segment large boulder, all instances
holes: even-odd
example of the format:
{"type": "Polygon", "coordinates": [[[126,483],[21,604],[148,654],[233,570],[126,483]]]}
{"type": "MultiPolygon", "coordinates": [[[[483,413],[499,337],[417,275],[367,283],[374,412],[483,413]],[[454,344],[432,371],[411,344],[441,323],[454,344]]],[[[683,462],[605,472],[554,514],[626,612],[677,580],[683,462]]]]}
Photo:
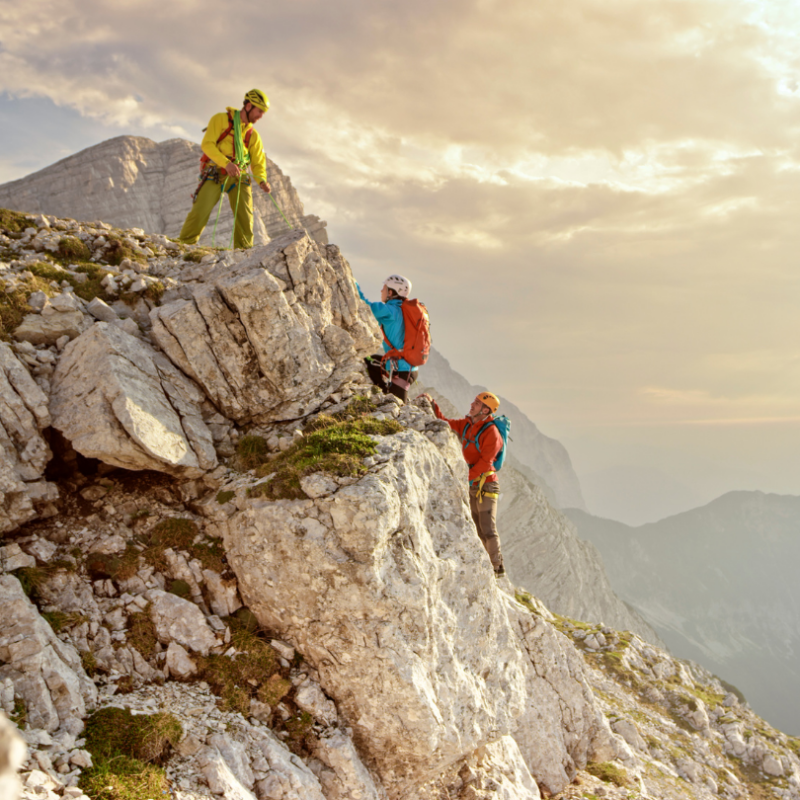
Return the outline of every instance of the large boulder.
{"type": "Polygon", "coordinates": [[[12,575],[0,576],[0,607],[4,608],[0,620],[0,682],[9,677],[13,682],[15,694],[24,701],[30,726],[52,732],[61,728],[75,735],[83,728],[81,720],[86,714],[87,706],[91,707],[97,700],[97,688],[84,671],[79,654],[73,646],[58,639],[51,628],[25,594],[18,579],[12,575]]]}
{"type": "Polygon", "coordinates": [[[9,345],[0,342],[0,533],[11,530],[36,516],[36,501],[56,499],[58,495],[56,487],[41,480],[51,454],[41,432],[50,425],[50,414],[46,397],[9,345]]]}
{"type": "MultiPolygon", "coordinates": [[[[373,468],[361,479],[314,500],[270,502],[249,497],[239,488],[236,501],[239,510],[227,519],[218,511],[229,562],[237,575],[243,599],[265,626],[292,642],[319,671],[321,686],[335,701],[367,759],[393,797],[399,797],[478,749],[518,730],[522,717],[534,719],[536,702],[546,702],[549,710],[565,699],[551,720],[539,720],[519,749],[541,771],[548,784],[564,786],[591,740],[597,714],[580,667],[557,647],[548,656],[555,666],[530,661],[537,638],[529,615],[497,588],[490,562],[476,534],[466,503],[466,471],[457,440],[444,424],[407,405],[398,415],[413,429],[379,439],[373,468]],[[537,745],[556,761],[548,773],[536,755],[537,745]],[[566,733],[558,730],[567,715],[571,718],[566,733]]],[[[549,626],[549,634],[572,646],[549,626]]]]}
{"type": "Polygon", "coordinates": [[[198,280],[182,289],[183,298],[151,310],[152,336],[176,366],[197,382],[220,413],[240,424],[294,418],[312,411],[359,368],[359,359],[377,347],[377,327],[367,307],[359,300],[349,266],[336,247],[318,245],[303,231],[294,231],[262,247],[256,247],[236,263],[227,262],[214,268],[199,267],[188,274],[198,280]]]}
{"type": "Polygon", "coordinates": [[[203,420],[200,406],[205,399],[196,386],[150,345],[112,324],[99,322],[66,346],[52,379],[51,410],[54,425],[80,454],[129,470],[154,470],[182,477],[198,477],[218,465],[211,432],[203,420]]]}

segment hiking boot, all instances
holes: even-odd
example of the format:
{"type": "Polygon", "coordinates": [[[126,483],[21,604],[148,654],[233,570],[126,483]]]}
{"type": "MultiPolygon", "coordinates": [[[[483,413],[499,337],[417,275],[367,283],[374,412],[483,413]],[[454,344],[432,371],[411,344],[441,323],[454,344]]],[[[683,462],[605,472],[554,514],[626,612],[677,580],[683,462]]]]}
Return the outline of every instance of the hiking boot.
{"type": "Polygon", "coordinates": [[[502,578],[506,576],[506,572],[503,566],[498,567],[500,568],[495,569],[495,577],[499,579],[500,578],[502,578]]]}

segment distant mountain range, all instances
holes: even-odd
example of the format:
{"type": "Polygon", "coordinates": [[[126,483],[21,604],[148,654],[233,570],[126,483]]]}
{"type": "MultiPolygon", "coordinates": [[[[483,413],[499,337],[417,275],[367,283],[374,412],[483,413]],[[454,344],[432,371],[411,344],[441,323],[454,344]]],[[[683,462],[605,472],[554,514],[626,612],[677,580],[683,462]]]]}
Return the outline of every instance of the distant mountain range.
{"type": "Polygon", "coordinates": [[[634,528],[571,508],[565,512],[576,525],[579,536],[595,545],[601,553],[611,585],[620,596],[638,610],[677,656],[694,660],[736,685],[758,713],[788,733],[800,733],[800,583],[797,572],[800,561],[800,497],[748,492],[731,492],[700,508],[634,528]]]}

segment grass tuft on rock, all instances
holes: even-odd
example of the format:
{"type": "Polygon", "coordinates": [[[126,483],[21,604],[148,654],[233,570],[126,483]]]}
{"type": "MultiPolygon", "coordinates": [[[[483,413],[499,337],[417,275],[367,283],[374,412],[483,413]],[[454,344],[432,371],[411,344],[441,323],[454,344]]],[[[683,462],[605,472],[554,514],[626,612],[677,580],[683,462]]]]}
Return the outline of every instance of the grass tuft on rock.
{"type": "Polygon", "coordinates": [[[66,628],[88,621],[88,618],[84,615],[76,612],[68,613],[56,610],[57,611],[42,611],[41,616],[48,622],[55,633],[59,633],[66,628]]]}
{"type": "MultiPolygon", "coordinates": [[[[229,617],[228,621],[232,632],[231,644],[239,651],[232,657],[216,654],[197,658],[201,677],[208,682],[215,694],[220,696],[224,710],[235,710],[245,715],[249,714],[251,698],[275,695],[275,677],[281,680],[277,655],[268,642],[236,617],[229,617]],[[268,686],[272,688],[272,692],[261,689],[268,686]]],[[[292,686],[288,680],[289,685],[274,702],[286,694],[292,686]]]]}
{"type": "Polygon", "coordinates": [[[27,706],[24,700],[20,697],[15,697],[13,709],[9,715],[10,720],[16,724],[21,730],[24,729],[27,719],[27,706]]]}
{"type": "Polygon", "coordinates": [[[255,435],[246,435],[239,438],[236,450],[238,465],[242,470],[249,470],[257,467],[266,461],[269,453],[266,441],[263,437],[255,435]]]}
{"type": "Polygon", "coordinates": [[[155,625],[150,615],[149,604],[144,611],[130,614],[127,621],[128,629],[127,642],[135,648],[145,660],[149,660],[156,655],[158,642],[155,625]]]}
{"type": "Polygon", "coordinates": [[[235,497],[235,491],[219,491],[216,497],[217,504],[223,505],[231,500],[235,497]]]}
{"type": "Polygon", "coordinates": [[[60,284],[66,280],[72,287],[76,295],[85,301],[89,302],[99,296],[105,296],[105,290],[100,284],[109,272],[94,264],[84,263],[76,266],[75,271],[87,276],[83,282],[79,281],[73,274],[55,265],[44,262],[37,262],[27,267],[28,271],[38,278],[48,281],[55,281],[60,284]]]}
{"type": "Polygon", "coordinates": [[[67,236],[59,240],[58,247],[58,255],[62,258],[69,261],[88,261],[92,255],[90,248],[81,239],[71,236],[67,236]]]}
{"type": "Polygon", "coordinates": [[[600,762],[587,764],[586,770],[587,772],[605,782],[610,783],[622,788],[627,786],[629,782],[628,776],[624,768],[612,762],[600,762]]]}
{"type": "Polygon", "coordinates": [[[183,260],[187,262],[200,263],[205,256],[213,253],[214,251],[210,248],[196,248],[198,249],[188,250],[183,254],[183,260]]]}
{"type": "Polygon", "coordinates": [[[103,708],[91,715],[85,725],[86,748],[92,755],[93,767],[83,772],[79,780],[79,787],[94,800],[148,800],[169,794],[169,786],[163,766],[175,745],[179,742],[183,732],[179,722],[172,714],[133,715],[129,709],[103,708]]]}
{"type": "Polygon", "coordinates": [[[283,453],[257,468],[256,472],[261,476],[275,473],[271,479],[251,489],[248,494],[273,500],[282,499],[302,499],[307,497],[300,485],[300,478],[318,472],[339,476],[355,476],[365,473],[367,469],[363,464],[364,459],[376,453],[376,445],[371,435],[390,435],[403,430],[402,425],[394,420],[380,420],[366,416],[358,419],[341,422],[321,414],[314,422],[312,429],[283,453]]]}
{"type": "Polygon", "coordinates": [[[31,220],[29,220],[26,214],[8,209],[0,208],[0,229],[6,232],[21,233],[28,227],[36,227],[31,220]]]}
{"type": "Polygon", "coordinates": [[[0,296],[0,340],[8,342],[12,341],[12,333],[22,322],[25,315],[32,312],[27,300],[30,293],[20,288],[12,291],[4,291],[0,296]]]}
{"type": "Polygon", "coordinates": [[[125,258],[141,263],[147,263],[147,259],[141,254],[132,249],[126,242],[117,236],[111,235],[107,235],[108,243],[104,255],[104,260],[110,265],[119,266],[125,258]]]}

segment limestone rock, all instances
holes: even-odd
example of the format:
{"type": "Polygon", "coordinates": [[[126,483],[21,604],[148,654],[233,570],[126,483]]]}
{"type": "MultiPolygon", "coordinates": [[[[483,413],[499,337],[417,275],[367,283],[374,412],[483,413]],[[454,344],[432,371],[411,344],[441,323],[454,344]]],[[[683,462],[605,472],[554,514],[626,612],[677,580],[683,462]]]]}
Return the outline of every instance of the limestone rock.
{"type": "Polygon", "coordinates": [[[16,542],[0,547],[0,568],[4,572],[10,572],[25,567],[36,567],[36,558],[23,552],[16,542]]]}
{"type": "Polygon", "coordinates": [[[541,487],[532,481],[521,465],[512,460],[502,470],[501,501],[498,507],[498,523],[506,568],[513,582],[538,596],[551,611],[575,619],[596,621],[602,619],[617,629],[634,631],[648,641],[661,647],[664,643],[650,625],[615,593],[606,574],[602,558],[593,545],[579,538],[572,522],[550,503],[541,487]]]}
{"type": "MultiPolygon", "coordinates": [[[[246,501],[227,522],[224,542],[244,600],[262,623],[293,643],[318,670],[322,687],[338,707],[391,796],[399,796],[477,748],[521,728],[527,714],[533,727],[520,750],[541,770],[536,779],[564,787],[598,730],[597,715],[577,654],[567,640],[550,655],[549,670],[543,653],[560,637],[553,631],[523,630],[515,604],[498,591],[488,558],[476,535],[465,502],[463,463],[455,437],[440,431],[433,437],[410,430],[378,439],[377,466],[359,481],[315,501],[246,501]],[[539,703],[554,714],[549,720],[535,720],[539,703]],[[556,765],[551,768],[536,751],[547,752],[556,765]]],[[[424,427],[431,418],[407,406],[399,416],[413,427],[424,427]]]]}
{"type": "Polygon", "coordinates": [[[0,710],[0,797],[9,800],[15,800],[19,797],[21,786],[17,773],[21,767],[26,755],[26,746],[15,727],[0,710]]]}
{"type": "Polygon", "coordinates": [[[296,417],[315,409],[360,366],[360,358],[375,349],[377,328],[356,294],[349,266],[334,246],[320,247],[302,232],[292,232],[263,247],[255,247],[236,263],[202,272],[199,282],[189,287],[190,296],[151,310],[152,336],[177,367],[196,381],[219,412],[241,424],[296,417]]]}
{"type": "Polygon", "coordinates": [[[36,516],[35,503],[57,497],[57,487],[40,481],[51,455],[50,450],[41,434],[51,421],[47,398],[8,344],[0,343],[0,533],[12,530],[36,516]]]}
{"type": "Polygon", "coordinates": [[[352,797],[358,797],[362,800],[378,800],[385,797],[385,793],[362,762],[350,738],[345,735],[341,729],[331,729],[320,738],[315,754],[331,771],[324,771],[320,778],[326,800],[347,800],[352,797]]]}
{"type": "Polygon", "coordinates": [[[22,322],[14,331],[14,338],[20,341],[26,341],[36,345],[54,345],[61,337],[66,336],[70,339],[75,339],[91,324],[80,310],[71,310],[59,311],[55,310],[50,314],[30,314],[25,316],[22,322]]]}
{"type": "Polygon", "coordinates": [[[336,721],[337,717],[335,704],[327,698],[319,685],[313,679],[308,679],[296,689],[295,702],[299,707],[327,726],[333,725],[336,721]]]}
{"type": "Polygon", "coordinates": [[[243,606],[238,594],[236,579],[224,579],[218,573],[207,569],[202,571],[209,596],[209,603],[214,614],[223,617],[229,616],[243,606]]]}
{"type": "Polygon", "coordinates": [[[115,322],[119,320],[118,314],[99,297],[96,297],[88,304],[87,309],[92,316],[99,321],[110,322],[115,322]]]}
{"type": "Polygon", "coordinates": [[[515,620],[527,655],[530,659],[530,668],[526,674],[526,707],[513,734],[526,763],[539,784],[555,794],[573,779],[578,769],[583,768],[595,752],[610,744],[610,733],[603,717],[598,713],[586,675],[583,660],[569,641],[543,619],[525,611],[508,597],[509,616],[515,620]]]}
{"type": "Polygon", "coordinates": [[[59,640],[24,593],[18,579],[11,575],[0,576],[0,605],[3,609],[0,622],[0,680],[11,677],[16,693],[26,702],[29,725],[51,732],[86,714],[87,705],[93,705],[97,696],[95,685],[84,672],[79,655],[73,646],[59,640]]]}
{"type": "Polygon", "coordinates": [[[160,642],[167,645],[174,642],[202,655],[207,655],[210,649],[218,644],[217,640],[207,623],[201,611],[194,603],[162,590],[153,589],[148,592],[147,596],[151,604],[150,614],[156,628],[156,634],[160,642]]]}
{"type": "Polygon", "coordinates": [[[166,664],[171,676],[179,680],[186,680],[194,675],[197,671],[197,667],[183,647],[175,641],[169,643],[166,654],[166,664]]]}
{"type": "Polygon", "coordinates": [[[212,436],[202,419],[200,408],[203,398],[196,386],[170,364],[166,358],[144,342],[107,323],[96,323],[91,329],[67,346],[54,374],[51,402],[53,424],[80,454],[131,470],[149,469],[189,477],[196,477],[217,466],[212,436]]]}
{"type": "MultiPolygon", "coordinates": [[[[264,729],[255,746],[266,763],[265,776],[256,779],[256,793],[261,798],[280,798],[280,800],[329,800],[323,792],[318,779],[304,763],[292,755],[282,743],[268,729],[264,729]]],[[[363,800],[371,800],[367,794],[363,800]]]]}

